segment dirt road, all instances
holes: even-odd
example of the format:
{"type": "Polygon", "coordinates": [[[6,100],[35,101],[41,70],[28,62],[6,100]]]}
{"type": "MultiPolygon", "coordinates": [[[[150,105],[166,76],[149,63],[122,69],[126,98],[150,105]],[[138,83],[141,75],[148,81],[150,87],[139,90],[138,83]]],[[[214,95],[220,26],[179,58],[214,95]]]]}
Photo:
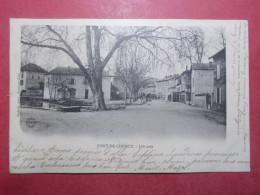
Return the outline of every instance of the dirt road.
{"type": "Polygon", "coordinates": [[[129,137],[144,136],[148,138],[162,138],[171,136],[176,137],[180,137],[210,139],[224,139],[226,134],[225,115],[199,108],[195,108],[181,103],[167,102],[156,100],[142,105],[129,105],[126,109],[122,110],[95,112],[89,112],[69,113],[35,109],[21,108],[21,125],[24,132],[43,135],[52,135],[56,134],[61,135],[84,135],[110,137],[110,136],[125,137],[125,136],[129,137]],[[25,124],[28,118],[34,118],[37,124],[33,127],[29,127],[25,124]]]}

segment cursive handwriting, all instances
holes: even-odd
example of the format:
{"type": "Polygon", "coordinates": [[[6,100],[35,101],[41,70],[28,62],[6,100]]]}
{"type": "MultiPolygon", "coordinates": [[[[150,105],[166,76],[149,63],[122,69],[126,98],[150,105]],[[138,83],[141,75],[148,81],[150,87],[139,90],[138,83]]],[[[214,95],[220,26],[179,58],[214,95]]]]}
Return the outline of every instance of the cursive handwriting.
{"type": "Polygon", "coordinates": [[[12,153],[10,160],[12,170],[35,170],[35,172],[43,170],[62,171],[64,168],[71,169],[77,168],[80,172],[129,172],[129,170],[133,172],[188,172],[197,166],[201,165],[205,166],[213,164],[235,164],[250,163],[245,161],[239,160],[240,154],[236,152],[217,152],[210,148],[204,152],[196,152],[191,149],[180,149],[174,148],[164,152],[158,151],[154,148],[144,148],[134,147],[112,148],[102,148],[98,147],[94,150],[91,150],[80,147],[75,149],[71,148],[64,148],[54,145],[46,148],[42,148],[31,145],[26,145],[22,143],[19,143],[12,153]]]}

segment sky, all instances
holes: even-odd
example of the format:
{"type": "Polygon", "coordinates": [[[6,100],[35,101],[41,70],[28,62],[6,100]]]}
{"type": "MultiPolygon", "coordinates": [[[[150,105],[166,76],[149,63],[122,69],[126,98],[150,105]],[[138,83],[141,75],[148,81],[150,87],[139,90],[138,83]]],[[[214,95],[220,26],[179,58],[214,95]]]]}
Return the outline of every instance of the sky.
{"type": "MultiPolygon", "coordinates": [[[[34,63],[40,66],[48,71],[56,67],[77,67],[77,65],[64,53],[60,51],[56,51],[49,49],[41,49],[41,50],[32,48],[27,55],[22,54],[22,63],[34,63]]],[[[150,70],[147,76],[156,78],[160,79],[166,76],[182,73],[187,67],[177,62],[174,67],[162,66],[156,67],[150,70]]],[[[209,43],[207,55],[206,54],[204,62],[207,63],[208,61],[207,59],[214,54],[219,50],[217,46],[218,45],[217,41],[218,37],[217,33],[217,29],[212,27],[203,27],[202,29],[205,34],[205,40],[209,43]]],[[[75,43],[75,53],[77,53],[83,64],[87,64],[85,44],[78,46],[75,43]]],[[[72,40],[79,36],[79,30],[83,29],[75,29],[71,26],[71,32],[68,39],[72,40]]],[[[113,74],[114,70],[114,62],[113,57],[107,65],[106,70],[113,74]]],[[[190,64],[187,64],[188,68],[190,67],[190,64]]],[[[107,48],[104,49],[107,50],[107,48]]]]}
{"type": "MultiPolygon", "coordinates": [[[[205,39],[209,44],[207,53],[203,62],[203,63],[207,63],[210,61],[207,59],[222,49],[218,42],[218,37],[217,33],[218,29],[216,28],[203,28],[203,30],[205,34],[205,39]]],[[[178,64],[180,65],[176,65],[174,68],[168,67],[159,67],[153,70],[153,72],[151,72],[151,76],[157,78],[161,79],[165,77],[166,76],[177,74],[180,74],[187,69],[185,65],[178,64]]],[[[190,64],[187,64],[187,68],[190,69],[190,64]]]]}

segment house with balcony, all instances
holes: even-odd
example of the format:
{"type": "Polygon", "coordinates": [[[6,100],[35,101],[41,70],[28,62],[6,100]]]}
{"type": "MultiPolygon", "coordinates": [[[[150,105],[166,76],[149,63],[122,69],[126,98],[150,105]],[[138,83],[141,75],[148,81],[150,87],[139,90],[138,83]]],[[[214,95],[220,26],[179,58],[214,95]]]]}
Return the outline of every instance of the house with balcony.
{"type": "Polygon", "coordinates": [[[213,60],[213,62],[211,62],[213,66],[214,76],[214,91],[212,101],[212,109],[218,111],[222,112],[226,112],[226,48],[223,48],[223,49],[219,51],[215,54],[209,58],[209,60],[213,60]]]}
{"type": "Polygon", "coordinates": [[[31,63],[27,63],[29,64],[23,65],[21,66],[20,79],[20,84],[19,88],[20,94],[21,96],[36,97],[41,97],[43,96],[43,92],[44,86],[45,74],[48,72],[45,70],[38,65],[31,63]]]}
{"type": "Polygon", "coordinates": [[[211,105],[214,87],[214,73],[212,64],[206,63],[195,63],[191,65],[191,105],[194,106],[210,109],[211,105]]]}
{"type": "MultiPolygon", "coordinates": [[[[62,99],[69,98],[82,99],[91,100],[93,99],[93,95],[89,85],[83,73],[80,68],[62,67],[58,67],[51,70],[47,75],[46,73],[44,84],[44,99],[62,99]]],[[[103,73],[102,86],[105,101],[109,101],[110,100],[111,90],[111,84],[112,76],[110,75],[106,72],[103,73]]]]}

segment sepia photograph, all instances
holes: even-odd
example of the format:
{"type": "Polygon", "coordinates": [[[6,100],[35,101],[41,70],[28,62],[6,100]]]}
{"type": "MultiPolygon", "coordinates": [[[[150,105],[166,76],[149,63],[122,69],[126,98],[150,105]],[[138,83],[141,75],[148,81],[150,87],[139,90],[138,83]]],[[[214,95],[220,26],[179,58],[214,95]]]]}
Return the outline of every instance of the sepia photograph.
{"type": "Polygon", "coordinates": [[[176,26],[84,26],[62,25],[23,25],[21,29],[21,59],[19,92],[20,96],[20,122],[22,130],[26,133],[41,136],[61,135],[66,136],[83,136],[87,135],[99,137],[130,137],[141,136],[161,139],[165,137],[216,140],[225,140],[226,136],[226,40],[224,27],[176,26]]]}

